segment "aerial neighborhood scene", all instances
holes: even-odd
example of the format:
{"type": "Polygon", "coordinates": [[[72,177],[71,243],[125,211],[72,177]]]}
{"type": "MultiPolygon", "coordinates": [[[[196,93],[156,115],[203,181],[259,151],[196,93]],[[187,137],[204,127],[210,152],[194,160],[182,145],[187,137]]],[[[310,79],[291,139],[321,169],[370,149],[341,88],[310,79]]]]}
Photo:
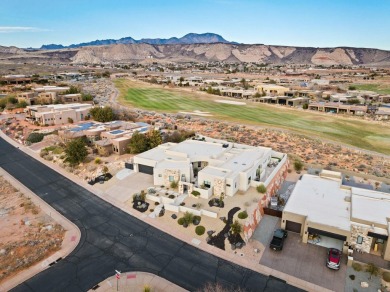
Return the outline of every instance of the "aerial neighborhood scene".
{"type": "Polygon", "coordinates": [[[127,291],[282,292],[286,291],[387,292],[390,288],[390,42],[388,37],[390,2],[384,0],[362,1],[256,1],[252,0],[150,1],[20,1],[3,2],[0,11],[0,291],[127,291]]]}

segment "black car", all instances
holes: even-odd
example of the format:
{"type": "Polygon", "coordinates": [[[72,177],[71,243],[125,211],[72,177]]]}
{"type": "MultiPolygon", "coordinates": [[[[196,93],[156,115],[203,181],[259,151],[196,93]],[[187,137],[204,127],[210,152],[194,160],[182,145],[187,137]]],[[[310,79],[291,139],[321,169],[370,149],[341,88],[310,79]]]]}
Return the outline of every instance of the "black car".
{"type": "Polygon", "coordinates": [[[280,229],[276,229],[274,232],[274,234],[272,240],[270,244],[270,248],[276,251],[277,250],[282,250],[284,241],[288,234],[286,230],[280,229]]]}

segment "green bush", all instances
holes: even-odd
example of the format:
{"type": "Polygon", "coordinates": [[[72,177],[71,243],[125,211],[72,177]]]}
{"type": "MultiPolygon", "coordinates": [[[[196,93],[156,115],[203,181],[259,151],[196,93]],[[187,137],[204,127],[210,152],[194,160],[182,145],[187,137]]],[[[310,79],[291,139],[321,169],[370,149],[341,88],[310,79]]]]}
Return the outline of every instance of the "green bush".
{"type": "Polygon", "coordinates": [[[194,215],[190,212],[186,211],[188,212],[185,212],[183,218],[185,223],[187,223],[189,225],[193,223],[194,215]]]}
{"type": "Polygon", "coordinates": [[[178,223],[179,225],[183,225],[185,221],[183,217],[182,217],[178,219],[178,223]]]}
{"type": "Polygon", "coordinates": [[[355,271],[359,271],[358,272],[362,270],[362,265],[358,263],[354,262],[352,265],[352,267],[355,271]]]}
{"type": "Polygon", "coordinates": [[[245,219],[249,216],[248,215],[246,211],[243,211],[239,213],[238,216],[239,219],[245,219]]]}
{"type": "Polygon", "coordinates": [[[26,140],[27,140],[27,142],[33,143],[37,143],[42,141],[44,137],[44,134],[40,133],[39,133],[34,132],[30,134],[26,140]]]}
{"type": "Polygon", "coordinates": [[[383,272],[382,277],[384,281],[389,282],[390,282],[390,272],[383,272]]]}
{"type": "Polygon", "coordinates": [[[197,197],[200,196],[200,192],[196,191],[192,191],[191,193],[192,195],[197,197]]]}
{"type": "Polygon", "coordinates": [[[266,187],[262,184],[258,186],[257,185],[256,189],[258,192],[263,194],[267,192],[267,191],[266,187]]]}
{"type": "Polygon", "coordinates": [[[197,226],[195,229],[195,233],[200,236],[204,234],[205,232],[205,227],[203,226],[197,226]]]}
{"type": "Polygon", "coordinates": [[[355,279],[355,275],[349,275],[349,277],[352,281],[353,280],[355,279]]]}

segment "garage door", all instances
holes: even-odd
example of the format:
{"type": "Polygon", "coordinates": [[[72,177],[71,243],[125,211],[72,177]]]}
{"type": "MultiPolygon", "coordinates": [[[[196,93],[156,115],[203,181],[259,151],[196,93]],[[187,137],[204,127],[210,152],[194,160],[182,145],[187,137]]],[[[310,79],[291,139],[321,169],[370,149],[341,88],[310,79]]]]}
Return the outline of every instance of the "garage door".
{"type": "Polygon", "coordinates": [[[145,165],[139,164],[138,167],[138,171],[142,173],[153,175],[153,167],[145,165]]]}
{"type": "Polygon", "coordinates": [[[329,232],[326,231],[313,228],[310,228],[309,226],[308,231],[309,233],[314,234],[321,235],[332,238],[344,241],[348,240],[347,239],[347,237],[342,235],[329,232]]]}
{"type": "Polygon", "coordinates": [[[297,233],[300,233],[301,231],[301,223],[299,223],[287,220],[286,223],[286,230],[297,233]]]}

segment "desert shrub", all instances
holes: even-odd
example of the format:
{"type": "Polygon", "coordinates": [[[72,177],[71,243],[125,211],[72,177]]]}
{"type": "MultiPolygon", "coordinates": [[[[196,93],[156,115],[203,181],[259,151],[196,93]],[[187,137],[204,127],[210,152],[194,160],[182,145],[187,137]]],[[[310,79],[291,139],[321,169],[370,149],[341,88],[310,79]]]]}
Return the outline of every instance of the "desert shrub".
{"type": "Polygon", "coordinates": [[[193,222],[194,218],[194,215],[191,213],[187,211],[188,212],[185,212],[183,216],[184,220],[184,222],[188,224],[189,225],[193,222]]]}
{"type": "Polygon", "coordinates": [[[362,265],[358,263],[354,262],[352,265],[352,267],[355,271],[359,271],[358,272],[362,270],[362,265]]]}
{"type": "Polygon", "coordinates": [[[159,202],[155,202],[155,204],[156,206],[160,204],[159,202]]]}
{"type": "Polygon", "coordinates": [[[193,217],[192,223],[193,222],[197,221],[200,222],[201,220],[201,216],[196,215],[194,216],[193,217]]]}
{"type": "Polygon", "coordinates": [[[267,191],[266,187],[262,184],[258,186],[257,185],[256,189],[258,192],[263,194],[267,192],[267,191]]]}
{"type": "Polygon", "coordinates": [[[96,157],[98,158],[95,158],[94,163],[97,164],[101,164],[101,162],[102,162],[100,158],[96,157]]]}
{"type": "Polygon", "coordinates": [[[294,166],[295,171],[299,172],[300,171],[303,169],[304,165],[302,161],[298,159],[296,159],[293,164],[294,166]]]}
{"type": "Polygon", "coordinates": [[[143,292],[151,292],[152,291],[150,286],[149,285],[145,285],[143,288],[143,292]]]}
{"type": "Polygon", "coordinates": [[[39,133],[34,132],[30,134],[26,140],[27,142],[34,143],[41,142],[43,140],[44,136],[44,135],[45,134],[39,133]]]}
{"type": "Polygon", "coordinates": [[[154,209],[150,209],[150,212],[154,212],[154,209]]]}
{"type": "Polygon", "coordinates": [[[176,197],[172,194],[168,196],[168,198],[173,199],[176,197]]]}
{"type": "Polygon", "coordinates": [[[200,236],[204,234],[205,232],[205,227],[203,226],[197,226],[195,229],[195,233],[200,236]]]}
{"type": "Polygon", "coordinates": [[[390,272],[383,272],[382,277],[384,281],[389,282],[390,282],[390,272]]]}
{"type": "Polygon", "coordinates": [[[183,217],[182,217],[178,219],[178,223],[179,225],[183,225],[185,221],[183,217]]]}
{"type": "Polygon", "coordinates": [[[192,195],[197,197],[200,196],[200,192],[196,191],[192,191],[191,193],[192,195]]]}
{"type": "Polygon", "coordinates": [[[355,275],[349,275],[349,277],[352,281],[353,280],[355,279],[355,275]]]}
{"type": "Polygon", "coordinates": [[[238,218],[241,219],[245,219],[249,216],[248,215],[246,211],[241,211],[243,212],[238,213],[238,218]]]}

